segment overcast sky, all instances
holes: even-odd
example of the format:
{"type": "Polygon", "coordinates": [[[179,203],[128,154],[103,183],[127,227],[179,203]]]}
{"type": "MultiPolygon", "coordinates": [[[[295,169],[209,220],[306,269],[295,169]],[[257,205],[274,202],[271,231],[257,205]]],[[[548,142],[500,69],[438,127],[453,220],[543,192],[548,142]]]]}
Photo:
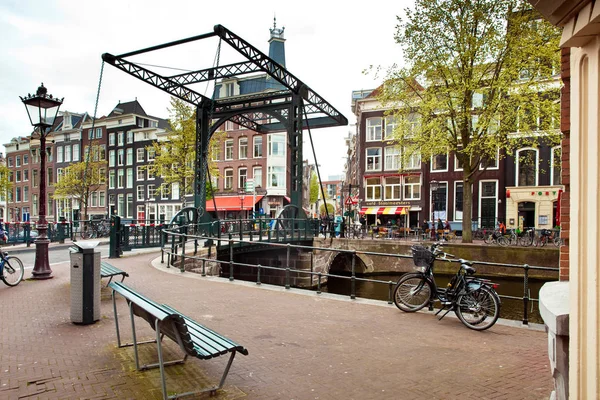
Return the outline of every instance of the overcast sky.
{"type": "MultiPolygon", "coordinates": [[[[214,24],[223,25],[268,55],[269,32],[275,14],[278,27],[285,26],[286,68],[317,92],[349,119],[350,126],[313,130],[313,137],[323,180],[330,175],[342,173],[345,156],[344,137],[354,128],[355,118],[350,107],[352,90],[375,88],[381,81],[361,72],[371,65],[389,66],[402,61],[400,48],[394,41],[396,18],[410,2],[406,0],[393,2],[374,0],[356,7],[353,3],[332,1],[236,1],[167,1],[141,0],[63,1],[1,0],[0,11],[0,143],[5,144],[13,137],[29,135],[31,128],[25,109],[19,97],[35,91],[42,81],[50,94],[65,98],[62,110],[94,113],[102,53],[119,54],[213,31],[214,24]]],[[[149,115],[168,118],[169,95],[107,64],[104,69],[97,116],[107,115],[117,103],[137,99],[149,115]]],[[[211,67],[214,63],[218,39],[204,43],[131,60],[190,70],[211,67]]],[[[304,158],[314,161],[308,139],[305,134],[304,158]]],[[[197,91],[210,97],[212,88],[196,87],[197,91]]],[[[219,64],[226,63],[230,53],[223,49],[219,64]]],[[[164,75],[173,75],[174,71],[165,70],[164,75]]]]}

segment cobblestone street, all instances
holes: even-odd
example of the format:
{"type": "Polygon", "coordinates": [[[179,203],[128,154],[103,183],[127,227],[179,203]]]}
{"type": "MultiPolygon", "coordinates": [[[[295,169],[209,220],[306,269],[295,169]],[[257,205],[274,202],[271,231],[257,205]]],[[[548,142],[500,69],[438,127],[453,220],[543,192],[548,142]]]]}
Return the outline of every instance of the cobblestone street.
{"type": "MultiPolygon", "coordinates": [[[[439,321],[429,313],[406,314],[383,302],[359,300],[352,301],[345,297],[272,287],[202,277],[192,274],[152,266],[158,252],[108,261],[131,274],[124,282],[158,303],[167,303],[201,323],[246,347],[250,355],[237,355],[224,387],[214,399],[546,399],[553,388],[548,363],[546,334],[538,329],[515,327],[499,323],[487,332],[477,332],[467,329],[454,317],[439,321]]],[[[161,397],[159,369],[141,372],[135,370],[132,348],[117,349],[110,290],[102,288],[102,319],[93,325],[80,326],[70,323],[69,263],[53,265],[54,278],[46,281],[24,281],[14,289],[0,284],[0,399],[36,399],[117,398],[144,399],[161,397]]],[[[204,361],[189,359],[184,365],[167,367],[167,386],[171,394],[206,387],[217,383],[229,357],[204,361]]],[[[125,340],[129,341],[131,336],[125,302],[120,298],[118,304],[125,340]]],[[[141,319],[137,319],[138,339],[153,338],[153,332],[141,319]]],[[[146,345],[141,353],[142,363],[157,359],[155,345],[146,345]]],[[[179,349],[166,338],[167,359],[178,357],[179,349]]]]}

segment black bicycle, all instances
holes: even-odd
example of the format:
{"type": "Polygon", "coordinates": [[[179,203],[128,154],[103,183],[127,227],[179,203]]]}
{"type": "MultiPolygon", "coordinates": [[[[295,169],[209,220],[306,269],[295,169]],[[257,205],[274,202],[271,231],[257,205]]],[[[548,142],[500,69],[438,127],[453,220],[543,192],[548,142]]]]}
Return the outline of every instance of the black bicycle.
{"type": "Polygon", "coordinates": [[[22,261],[18,258],[13,256],[9,256],[7,252],[0,252],[0,277],[5,284],[9,286],[15,286],[19,284],[23,278],[24,274],[24,267],[22,261]]]}
{"type": "Polygon", "coordinates": [[[442,247],[439,243],[435,243],[429,248],[419,245],[411,246],[414,264],[420,271],[403,275],[397,284],[394,293],[394,302],[399,309],[406,312],[415,312],[436,301],[440,302],[442,306],[435,316],[444,311],[446,312],[439,317],[439,321],[452,310],[464,325],[471,329],[478,330],[485,330],[494,325],[499,317],[501,301],[495,289],[498,285],[486,279],[476,278],[472,276],[476,271],[472,266],[472,262],[462,259],[458,260],[460,267],[455,276],[451,279],[446,288],[439,288],[435,281],[433,270],[435,259],[446,259],[454,256],[442,251],[442,247]]]}

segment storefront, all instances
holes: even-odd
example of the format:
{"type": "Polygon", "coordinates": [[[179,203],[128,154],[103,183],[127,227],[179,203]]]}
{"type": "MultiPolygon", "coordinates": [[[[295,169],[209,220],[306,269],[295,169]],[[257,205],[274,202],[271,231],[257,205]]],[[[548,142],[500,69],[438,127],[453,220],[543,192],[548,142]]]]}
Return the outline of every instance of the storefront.
{"type": "Polygon", "coordinates": [[[563,186],[539,186],[535,187],[506,187],[506,224],[507,228],[518,228],[522,230],[525,228],[546,229],[551,229],[559,225],[559,217],[558,202],[563,190],[563,186]]]}

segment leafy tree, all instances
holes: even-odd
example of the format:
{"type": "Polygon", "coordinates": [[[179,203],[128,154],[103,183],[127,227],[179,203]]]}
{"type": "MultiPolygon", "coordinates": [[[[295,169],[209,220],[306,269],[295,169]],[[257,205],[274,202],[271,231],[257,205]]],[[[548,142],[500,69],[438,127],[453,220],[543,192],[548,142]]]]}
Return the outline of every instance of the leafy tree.
{"type": "Polygon", "coordinates": [[[329,216],[333,216],[335,210],[334,206],[330,203],[324,203],[320,205],[319,212],[321,216],[328,214],[326,212],[326,208],[324,207],[327,207],[327,209],[329,216]]]}
{"type": "MultiPolygon", "coordinates": [[[[172,97],[170,102],[171,106],[169,123],[170,131],[165,141],[156,141],[147,148],[155,153],[155,158],[153,163],[146,166],[150,173],[162,179],[159,190],[165,193],[171,193],[174,185],[179,188],[182,204],[186,207],[186,196],[194,193],[196,147],[196,121],[195,110],[185,102],[179,99],[172,97]]],[[[208,156],[210,172],[212,177],[218,176],[218,170],[212,160],[214,151],[218,151],[217,147],[221,142],[225,132],[216,132],[211,139],[208,156]]],[[[211,196],[209,184],[207,184],[207,199],[211,196]]]]}
{"type": "Polygon", "coordinates": [[[57,182],[54,186],[54,189],[53,199],[70,198],[78,202],[83,209],[83,219],[87,221],[90,195],[98,190],[106,184],[106,155],[103,148],[96,144],[92,143],[91,152],[86,148],[82,161],[70,165],[63,170],[61,176],[57,176],[57,182]]]}
{"type": "Polygon", "coordinates": [[[12,188],[12,184],[9,178],[10,176],[10,170],[6,165],[0,164],[0,198],[4,198],[5,201],[8,201],[7,196],[8,191],[12,188]]]}
{"type": "Polygon", "coordinates": [[[319,186],[317,174],[313,171],[311,177],[310,182],[309,203],[312,204],[316,203],[319,197],[319,186]]]}
{"type": "Polygon", "coordinates": [[[387,117],[396,121],[393,137],[402,150],[402,165],[420,156],[424,162],[443,154],[448,164],[454,153],[463,170],[463,242],[471,242],[472,185],[476,178],[498,154],[509,154],[518,146],[516,142],[535,144],[532,138],[542,132],[553,144],[559,140],[558,124],[559,116],[559,83],[550,77],[559,71],[560,54],[558,44],[561,33],[546,21],[539,18],[527,2],[519,0],[417,0],[414,9],[407,9],[405,19],[399,17],[395,39],[403,48],[406,67],[393,66],[387,73],[385,82],[377,97],[388,110],[387,117]]]}

